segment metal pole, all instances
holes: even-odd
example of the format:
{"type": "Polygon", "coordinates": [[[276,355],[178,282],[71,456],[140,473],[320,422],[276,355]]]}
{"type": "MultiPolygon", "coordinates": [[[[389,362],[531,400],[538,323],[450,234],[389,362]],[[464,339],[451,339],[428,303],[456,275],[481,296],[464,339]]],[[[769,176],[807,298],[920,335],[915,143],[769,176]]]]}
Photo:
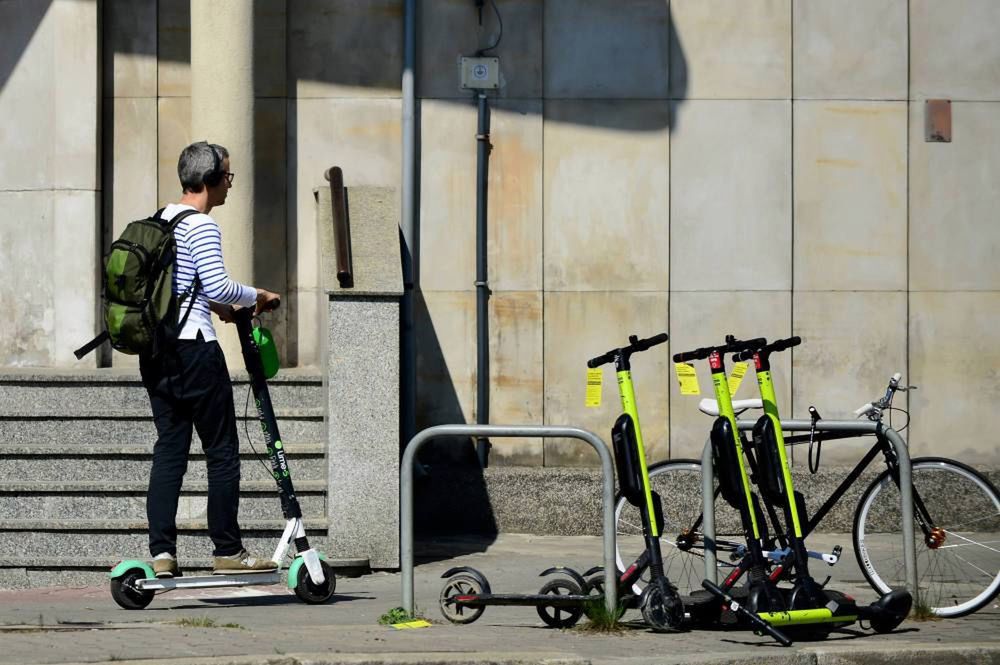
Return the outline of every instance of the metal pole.
{"type": "Polygon", "coordinates": [[[406,0],[404,12],[404,66],[402,76],[402,161],[401,228],[404,244],[402,258],[404,293],[401,305],[401,356],[400,360],[401,400],[400,408],[401,428],[401,442],[408,441],[416,432],[415,406],[416,378],[414,316],[414,295],[419,279],[418,237],[415,218],[416,170],[415,77],[416,0],[406,0]]]}
{"type": "Polygon", "coordinates": [[[714,471],[711,440],[710,436],[706,441],[703,451],[702,460],[703,523],[703,531],[705,566],[705,577],[710,581],[717,584],[717,567],[715,531],[714,471]]]}
{"type": "Polygon", "coordinates": [[[607,611],[613,615],[617,605],[614,510],[614,469],[610,451],[606,443],[594,433],[577,428],[542,426],[502,426],[440,425],[423,430],[414,436],[406,445],[401,464],[400,477],[400,559],[402,586],[402,607],[412,615],[414,608],[414,584],[413,577],[414,559],[413,536],[413,468],[417,452],[422,445],[432,439],[442,437],[458,437],[464,440],[471,436],[496,437],[549,437],[574,438],[584,441],[596,450],[601,460],[605,601],[607,611]]]}
{"type": "MultiPolygon", "coordinates": [[[[475,284],[477,291],[477,425],[489,425],[489,329],[488,306],[489,294],[487,256],[487,211],[488,189],[488,163],[490,148],[489,136],[490,128],[490,112],[486,92],[481,90],[478,94],[477,166],[476,233],[476,280],[475,284]]],[[[476,446],[478,459],[482,469],[488,466],[489,443],[486,438],[479,437],[476,446]]]]}
{"type": "MultiPolygon", "coordinates": [[[[819,420],[815,424],[810,420],[781,420],[782,431],[810,431],[815,427],[816,432],[855,432],[860,436],[872,434],[882,435],[894,449],[899,463],[903,550],[907,586],[916,601],[918,595],[913,519],[912,474],[911,462],[906,444],[896,431],[874,422],[819,420]]],[[[714,471],[712,462],[710,438],[706,443],[702,458],[702,472],[705,554],[705,577],[715,581],[716,568],[714,514],[714,471]],[[712,514],[712,520],[707,519],[712,514]]],[[[756,421],[737,420],[737,428],[742,431],[751,431],[756,421]]]]}

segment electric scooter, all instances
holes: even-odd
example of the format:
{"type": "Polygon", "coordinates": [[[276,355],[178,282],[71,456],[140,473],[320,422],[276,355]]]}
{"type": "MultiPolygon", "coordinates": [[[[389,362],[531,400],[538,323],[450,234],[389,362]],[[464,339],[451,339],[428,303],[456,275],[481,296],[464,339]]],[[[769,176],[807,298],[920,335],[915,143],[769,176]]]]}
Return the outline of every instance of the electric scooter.
{"type": "Polygon", "coordinates": [[[265,440],[273,477],[276,481],[286,525],[271,559],[279,565],[278,569],[272,572],[184,577],[157,579],[149,563],[139,560],[125,560],[117,564],[110,573],[111,594],[116,603],[124,609],[142,609],[148,606],[156,594],[179,589],[272,585],[281,583],[281,567],[289,550],[294,546],[295,555],[287,571],[287,584],[301,600],[309,604],[322,604],[329,600],[336,588],[336,578],[324,556],[309,545],[302,519],[302,512],[296,497],[288,462],[280,435],[266,380],[276,374],[278,362],[272,338],[266,328],[253,325],[253,308],[243,308],[232,312],[265,440]]]}

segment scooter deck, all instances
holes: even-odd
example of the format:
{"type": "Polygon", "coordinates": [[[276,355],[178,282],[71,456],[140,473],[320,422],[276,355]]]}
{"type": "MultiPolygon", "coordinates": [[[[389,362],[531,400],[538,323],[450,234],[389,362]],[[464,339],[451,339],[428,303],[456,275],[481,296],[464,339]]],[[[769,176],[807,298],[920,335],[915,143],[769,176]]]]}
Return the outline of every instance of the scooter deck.
{"type": "Polygon", "coordinates": [[[473,594],[468,595],[456,595],[449,599],[456,605],[473,608],[491,606],[537,606],[560,607],[578,607],[587,602],[603,603],[604,595],[588,595],[574,594],[570,595],[542,594],[473,594]]]}
{"type": "Polygon", "coordinates": [[[274,572],[222,575],[208,575],[191,577],[157,578],[136,580],[135,585],[138,590],[171,590],[175,589],[225,587],[278,584],[282,581],[279,572],[274,572]]]}

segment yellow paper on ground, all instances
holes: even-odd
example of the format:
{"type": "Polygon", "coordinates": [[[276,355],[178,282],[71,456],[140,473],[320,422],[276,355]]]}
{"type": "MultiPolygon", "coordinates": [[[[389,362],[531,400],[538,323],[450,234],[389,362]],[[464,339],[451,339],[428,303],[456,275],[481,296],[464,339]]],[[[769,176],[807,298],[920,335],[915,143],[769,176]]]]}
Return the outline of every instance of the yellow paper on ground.
{"type": "Polygon", "coordinates": [[[432,625],[431,623],[425,620],[416,620],[414,621],[392,624],[392,627],[398,630],[414,629],[428,627],[432,625]]]}
{"type": "Polygon", "coordinates": [[[735,395],[747,371],[749,364],[748,362],[738,362],[733,365],[732,370],[728,378],[729,389],[730,395],[735,395]]]}
{"type": "Polygon", "coordinates": [[[675,372],[680,385],[680,393],[683,395],[700,395],[700,389],[696,372],[694,366],[688,363],[675,363],[675,372]]]}
{"type": "Polygon", "coordinates": [[[585,402],[585,406],[591,408],[599,407],[601,405],[602,381],[603,375],[601,367],[596,368],[588,368],[587,375],[587,381],[585,402]]]}

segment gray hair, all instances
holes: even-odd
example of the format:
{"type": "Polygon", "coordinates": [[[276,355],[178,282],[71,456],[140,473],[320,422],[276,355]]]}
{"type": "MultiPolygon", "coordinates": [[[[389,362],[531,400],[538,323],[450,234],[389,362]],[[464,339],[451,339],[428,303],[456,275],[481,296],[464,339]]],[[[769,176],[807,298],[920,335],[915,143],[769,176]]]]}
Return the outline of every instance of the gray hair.
{"type": "Polygon", "coordinates": [[[215,185],[221,180],[222,168],[222,161],[230,156],[227,149],[220,145],[200,141],[189,145],[181,152],[178,163],[178,174],[183,190],[197,193],[202,191],[202,187],[206,184],[215,185]],[[205,180],[212,180],[217,172],[219,180],[213,183],[205,180]]]}

